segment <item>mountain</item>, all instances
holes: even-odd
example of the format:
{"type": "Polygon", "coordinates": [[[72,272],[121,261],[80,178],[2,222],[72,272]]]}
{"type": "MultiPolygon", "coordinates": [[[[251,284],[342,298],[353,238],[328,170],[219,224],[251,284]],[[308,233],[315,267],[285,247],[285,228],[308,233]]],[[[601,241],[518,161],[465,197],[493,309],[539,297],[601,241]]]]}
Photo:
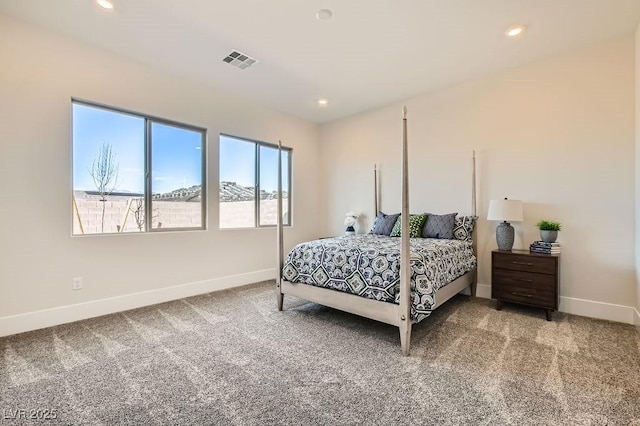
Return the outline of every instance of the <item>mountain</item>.
{"type": "MultiPolygon", "coordinates": [[[[219,196],[220,202],[227,202],[248,201],[253,200],[255,191],[253,187],[240,186],[236,182],[222,181],[220,184],[219,196]]],[[[180,188],[167,193],[157,194],[152,195],[154,200],[173,201],[201,201],[201,185],[195,185],[188,188],[180,188]]],[[[261,190],[260,195],[261,200],[277,199],[277,191],[267,191],[261,190]]],[[[283,190],[283,199],[288,197],[287,192],[283,190]]]]}

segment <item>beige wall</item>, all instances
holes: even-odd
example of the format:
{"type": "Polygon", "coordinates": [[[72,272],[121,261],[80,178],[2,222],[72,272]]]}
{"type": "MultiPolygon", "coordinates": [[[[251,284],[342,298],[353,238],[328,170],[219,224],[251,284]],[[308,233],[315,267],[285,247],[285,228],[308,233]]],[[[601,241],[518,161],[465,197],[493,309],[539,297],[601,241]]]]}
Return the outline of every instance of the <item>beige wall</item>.
{"type": "MultiPolygon", "coordinates": [[[[490,251],[495,248],[495,223],[485,221],[489,200],[506,197],[524,200],[525,221],[517,224],[515,248],[528,248],[528,244],[540,236],[534,224],[541,219],[559,220],[564,225],[558,240],[563,245],[561,295],[568,297],[628,306],[635,304],[634,216],[634,38],[630,37],[608,42],[408,100],[410,158],[411,212],[470,213],[470,155],[475,148],[478,156],[479,284],[490,285],[490,251]]],[[[382,211],[394,212],[400,211],[399,175],[402,102],[394,105],[339,121],[322,127],[321,147],[327,215],[324,230],[326,234],[341,233],[344,214],[349,210],[364,212],[368,216],[360,222],[362,233],[370,227],[373,207],[372,169],[374,162],[381,166],[382,211]]]]}
{"type": "Polygon", "coordinates": [[[319,132],[318,126],[239,99],[223,92],[186,82],[181,78],[157,72],[146,66],[25,25],[0,15],[0,177],[2,240],[0,248],[0,318],[46,309],[214,279],[236,276],[275,268],[275,229],[218,230],[218,185],[218,133],[223,133],[272,142],[282,139],[286,145],[293,147],[293,191],[294,227],[285,230],[286,245],[317,237],[319,173],[317,164],[319,132]],[[72,237],[71,229],[70,100],[72,96],[208,128],[208,192],[208,231],[72,237]],[[72,277],[84,277],[84,290],[71,291],[72,277]]]}

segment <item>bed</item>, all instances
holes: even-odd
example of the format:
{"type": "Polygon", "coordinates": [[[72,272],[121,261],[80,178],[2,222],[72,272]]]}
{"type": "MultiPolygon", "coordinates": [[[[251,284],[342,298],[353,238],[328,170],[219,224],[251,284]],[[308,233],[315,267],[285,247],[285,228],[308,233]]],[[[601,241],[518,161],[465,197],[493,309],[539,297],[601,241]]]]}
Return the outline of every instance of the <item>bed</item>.
{"type": "MultiPolygon", "coordinates": [[[[475,295],[477,261],[475,240],[472,232],[475,221],[475,153],[473,154],[472,197],[472,216],[460,216],[462,229],[468,232],[451,239],[419,238],[409,238],[408,156],[406,107],[403,111],[402,209],[399,221],[400,237],[370,234],[337,237],[306,242],[296,245],[284,258],[283,241],[283,230],[281,214],[277,214],[277,253],[279,272],[276,278],[276,298],[278,310],[282,310],[284,294],[290,295],[399,327],[402,353],[408,357],[410,350],[410,338],[412,325],[428,317],[432,311],[458,293],[468,288],[471,294],[475,295]]],[[[374,167],[375,212],[378,216],[377,174],[374,167]]],[[[280,192],[282,166],[280,161],[278,168],[278,187],[280,192]]],[[[282,199],[278,198],[278,212],[282,211],[282,199]]]]}

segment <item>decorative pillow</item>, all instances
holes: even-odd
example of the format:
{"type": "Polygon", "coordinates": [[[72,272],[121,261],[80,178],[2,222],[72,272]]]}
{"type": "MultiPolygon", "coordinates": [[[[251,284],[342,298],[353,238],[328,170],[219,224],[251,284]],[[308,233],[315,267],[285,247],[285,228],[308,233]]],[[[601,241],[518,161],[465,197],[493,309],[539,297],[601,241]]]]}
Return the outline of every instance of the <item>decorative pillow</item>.
{"type": "Polygon", "coordinates": [[[426,238],[449,239],[453,239],[457,213],[438,215],[428,213],[426,223],[422,231],[422,237],[426,238]]]}
{"type": "MultiPolygon", "coordinates": [[[[427,219],[427,214],[410,214],[409,222],[410,238],[419,238],[422,234],[422,230],[427,219]]],[[[395,237],[401,237],[401,215],[399,215],[391,232],[390,236],[395,237]]]]}
{"type": "Polygon", "coordinates": [[[392,214],[388,215],[381,212],[379,212],[375,220],[372,228],[370,234],[384,235],[389,236],[394,226],[396,221],[400,214],[392,214]]]}
{"type": "Polygon", "coordinates": [[[458,240],[472,240],[472,233],[478,218],[477,216],[459,216],[456,218],[456,222],[454,230],[454,238],[458,240]]]}

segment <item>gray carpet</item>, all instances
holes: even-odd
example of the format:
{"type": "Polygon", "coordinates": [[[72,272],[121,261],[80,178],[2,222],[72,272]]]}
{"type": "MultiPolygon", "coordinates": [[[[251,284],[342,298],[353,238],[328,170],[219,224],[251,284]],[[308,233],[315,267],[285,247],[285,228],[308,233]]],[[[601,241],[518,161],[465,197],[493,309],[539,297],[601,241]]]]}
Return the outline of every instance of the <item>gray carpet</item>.
{"type": "Polygon", "coordinates": [[[458,295],[413,329],[411,358],[401,357],[397,328],[285,296],[285,312],[276,311],[272,282],[252,285],[13,336],[0,339],[0,424],[32,423],[12,417],[44,416],[46,410],[55,410],[56,419],[36,423],[85,425],[150,424],[196,425],[219,424],[243,425],[284,424],[336,425],[364,423],[386,425],[432,424],[455,425],[640,425],[640,339],[633,326],[555,313],[554,322],[546,322],[543,311],[509,304],[499,313],[492,302],[458,295]]]}

